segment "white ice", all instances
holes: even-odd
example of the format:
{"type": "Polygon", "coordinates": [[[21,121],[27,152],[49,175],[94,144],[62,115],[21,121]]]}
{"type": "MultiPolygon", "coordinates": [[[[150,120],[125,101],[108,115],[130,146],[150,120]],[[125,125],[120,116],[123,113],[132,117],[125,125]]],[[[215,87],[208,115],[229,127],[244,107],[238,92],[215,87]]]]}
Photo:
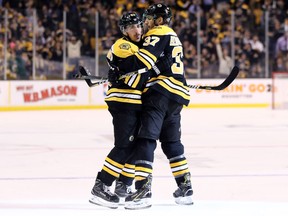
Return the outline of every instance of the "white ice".
{"type": "Polygon", "coordinates": [[[254,109],[238,109],[184,109],[182,116],[182,141],[185,146],[185,151],[192,177],[194,206],[180,206],[175,204],[172,195],[176,187],[167,160],[159,147],[155,153],[154,173],[152,190],[153,194],[153,205],[150,209],[132,211],[126,210],[122,207],[114,210],[94,205],[89,203],[90,193],[97,173],[102,167],[105,158],[113,144],[113,135],[111,117],[107,110],[34,111],[0,112],[0,216],[7,216],[47,216],[66,216],[111,215],[116,216],[169,214],[173,215],[222,216],[288,216],[288,110],[254,109]]]}

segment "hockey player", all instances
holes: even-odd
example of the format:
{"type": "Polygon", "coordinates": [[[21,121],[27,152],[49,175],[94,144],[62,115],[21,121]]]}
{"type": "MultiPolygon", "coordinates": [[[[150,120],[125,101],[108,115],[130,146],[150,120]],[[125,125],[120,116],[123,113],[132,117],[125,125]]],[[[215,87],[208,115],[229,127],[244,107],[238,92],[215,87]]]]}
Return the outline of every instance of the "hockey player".
{"type": "MultiPolygon", "coordinates": [[[[115,76],[115,73],[109,73],[108,78],[111,84],[108,90],[105,100],[108,106],[108,109],[113,118],[114,134],[114,146],[107,156],[102,169],[97,175],[96,180],[91,192],[92,194],[91,203],[112,208],[117,208],[119,203],[119,197],[125,197],[130,193],[132,183],[134,179],[134,165],[132,156],[134,151],[134,144],[139,127],[139,120],[142,105],[141,96],[144,84],[150,73],[145,73],[128,77],[123,80],[118,80],[118,75],[115,76]],[[110,187],[116,179],[115,195],[110,191],[110,187]]],[[[133,63],[131,56],[139,50],[138,46],[144,44],[141,40],[142,34],[142,21],[135,12],[130,12],[123,15],[119,22],[119,26],[123,36],[114,43],[107,55],[107,60],[111,70],[115,70],[129,72],[136,70],[139,65],[133,63]]],[[[165,62],[162,67],[167,64],[165,62]]]]}
{"type": "Polygon", "coordinates": [[[162,149],[169,161],[171,169],[178,187],[173,194],[176,204],[193,204],[192,197],[193,193],[187,161],[184,155],[184,147],[181,141],[181,111],[184,105],[189,105],[190,96],[184,75],[183,59],[183,47],[177,35],[168,25],[171,19],[172,15],[170,8],[163,4],[154,4],[145,11],[143,21],[147,31],[144,36],[143,48],[138,51],[134,57],[139,65],[143,64],[149,68],[153,67],[158,58],[162,56],[171,55],[173,59],[173,64],[167,69],[158,71],[158,76],[153,78],[148,81],[142,95],[142,103],[141,124],[139,134],[138,134],[135,164],[135,184],[136,192],[126,197],[125,204],[125,209],[138,209],[150,207],[152,194],[151,189],[152,175],[154,155],[154,151],[156,147],[156,140],[160,139],[162,149]]]}
{"type": "MultiPolygon", "coordinates": [[[[89,201],[92,203],[113,208],[117,208],[119,203],[119,198],[117,194],[121,196],[127,196],[130,190],[130,187],[134,178],[134,166],[133,162],[127,164],[124,170],[125,161],[133,154],[133,145],[138,128],[141,108],[141,101],[142,87],[144,82],[147,78],[148,74],[132,76],[123,81],[121,80],[116,82],[116,78],[110,76],[114,74],[110,72],[108,78],[111,84],[108,90],[105,100],[108,106],[108,109],[113,119],[114,135],[114,146],[107,156],[102,169],[98,174],[93,188],[91,192],[93,196],[89,201]],[[111,186],[115,179],[118,179],[116,183],[115,194],[111,194],[109,187],[111,186]]],[[[123,36],[114,43],[107,55],[107,61],[112,69],[119,67],[119,70],[128,72],[132,70],[131,64],[127,64],[130,55],[137,51],[141,41],[142,33],[142,21],[136,13],[128,13],[123,15],[119,22],[119,26],[123,36]]]]}

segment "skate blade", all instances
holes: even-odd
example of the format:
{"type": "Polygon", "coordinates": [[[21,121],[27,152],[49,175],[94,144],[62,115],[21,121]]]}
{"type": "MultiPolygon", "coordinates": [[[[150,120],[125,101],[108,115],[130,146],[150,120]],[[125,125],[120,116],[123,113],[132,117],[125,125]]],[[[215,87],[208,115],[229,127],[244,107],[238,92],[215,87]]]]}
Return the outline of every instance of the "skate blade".
{"type": "Polygon", "coordinates": [[[105,200],[98,197],[93,197],[89,199],[89,201],[90,203],[105,207],[107,207],[113,209],[117,209],[118,207],[118,203],[113,203],[105,201],[105,200]]]}
{"type": "Polygon", "coordinates": [[[147,199],[138,200],[140,201],[135,201],[125,202],[125,204],[124,208],[128,210],[134,210],[143,209],[150,208],[152,206],[151,199],[152,198],[145,198],[147,199]]]}
{"type": "Polygon", "coordinates": [[[124,206],[125,204],[125,197],[119,197],[119,204],[117,205],[121,206],[124,206]]]}
{"type": "Polygon", "coordinates": [[[193,205],[192,196],[188,196],[184,197],[180,197],[176,198],[175,199],[176,204],[181,205],[193,205]]]}

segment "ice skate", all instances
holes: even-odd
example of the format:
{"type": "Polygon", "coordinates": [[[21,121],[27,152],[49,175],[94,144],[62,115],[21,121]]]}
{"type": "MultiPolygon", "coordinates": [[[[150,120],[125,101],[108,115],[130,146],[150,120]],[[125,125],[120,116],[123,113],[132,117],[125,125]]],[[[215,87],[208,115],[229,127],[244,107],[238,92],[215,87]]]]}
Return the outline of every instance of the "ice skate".
{"type": "Polygon", "coordinates": [[[151,201],[152,194],[151,189],[152,176],[150,174],[147,179],[145,184],[140,188],[138,189],[133,193],[125,198],[125,209],[129,209],[131,210],[148,208],[152,206],[151,201]]]}
{"type": "Polygon", "coordinates": [[[192,198],[193,192],[191,183],[190,178],[190,174],[186,174],[184,177],[185,181],[179,185],[178,189],[173,193],[174,199],[175,197],[175,202],[180,205],[192,205],[193,203],[192,198]]]}
{"type": "Polygon", "coordinates": [[[119,198],[119,203],[120,205],[124,205],[125,201],[125,199],[127,196],[132,194],[132,187],[127,185],[121,181],[117,180],[116,181],[115,193],[119,198]]]}
{"type": "Polygon", "coordinates": [[[89,200],[89,202],[94,204],[102,206],[107,207],[114,209],[118,208],[119,202],[119,198],[116,194],[112,194],[108,186],[105,185],[101,180],[97,178],[94,186],[91,192],[93,196],[89,200]]]}

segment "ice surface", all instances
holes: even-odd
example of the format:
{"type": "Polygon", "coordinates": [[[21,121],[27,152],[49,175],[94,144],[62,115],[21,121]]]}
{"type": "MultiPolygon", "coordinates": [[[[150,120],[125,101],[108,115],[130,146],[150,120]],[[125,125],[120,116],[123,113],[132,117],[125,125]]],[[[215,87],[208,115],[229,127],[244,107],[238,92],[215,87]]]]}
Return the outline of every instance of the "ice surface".
{"type": "Polygon", "coordinates": [[[176,187],[167,160],[159,147],[156,149],[155,156],[153,184],[153,205],[150,209],[134,211],[124,210],[123,206],[115,210],[93,205],[88,202],[96,174],[102,167],[105,158],[113,144],[113,135],[111,117],[107,110],[90,110],[34,111],[0,112],[0,216],[14,215],[29,216],[101,215],[134,216],[163,214],[167,213],[203,216],[276,216],[288,216],[288,111],[282,110],[258,109],[184,109],[182,116],[182,140],[192,176],[192,182],[194,190],[194,206],[179,206],[174,203],[172,194],[176,187]]]}

